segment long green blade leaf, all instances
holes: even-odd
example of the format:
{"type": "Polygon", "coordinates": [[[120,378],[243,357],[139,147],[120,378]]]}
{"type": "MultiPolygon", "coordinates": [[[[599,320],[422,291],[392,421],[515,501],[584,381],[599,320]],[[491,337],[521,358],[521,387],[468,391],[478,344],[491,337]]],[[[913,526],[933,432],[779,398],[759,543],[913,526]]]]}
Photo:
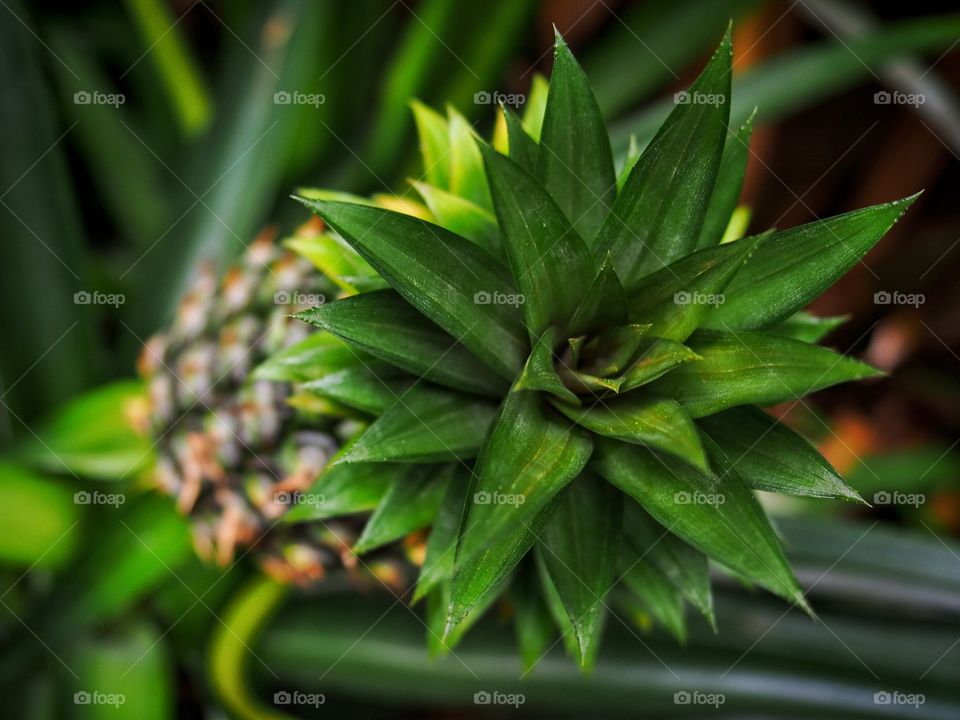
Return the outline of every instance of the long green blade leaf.
{"type": "Polygon", "coordinates": [[[604,441],[599,443],[598,458],[593,464],[599,473],[637,501],[660,523],[701,551],[774,592],[806,608],[806,603],[786,560],[775,533],[762,509],[750,491],[720,458],[711,453],[710,461],[723,468],[722,476],[708,475],[687,464],[672,463],[648,450],[616,442],[604,441]]]}
{"type": "Polygon", "coordinates": [[[485,146],[483,153],[496,211],[503,235],[504,250],[523,300],[523,313],[531,341],[535,341],[551,325],[562,327],[572,318],[594,274],[592,258],[583,241],[545,190],[533,177],[512,160],[485,146]]]}
{"type": "Polygon", "coordinates": [[[616,194],[616,178],[607,130],[589,82],[558,31],[555,36],[554,63],[537,155],[537,176],[576,230],[590,244],[607,214],[616,194]]]}
{"type": "Polygon", "coordinates": [[[755,408],[745,407],[730,410],[699,420],[698,425],[705,430],[744,480],[755,489],[812,497],[842,498],[863,503],[858,493],[848,486],[830,464],[802,437],[766,413],[755,408]]]}
{"type": "Polygon", "coordinates": [[[628,291],[645,275],[663,267],[693,251],[704,218],[720,162],[729,114],[730,84],[732,50],[729,32],[701,75],[685,93],[677,96],[679,102],[633,168],[598,234],[594,247],[597,252],[612,251],[617,261],[617,272],[628,291]]]}
{"type": "Polygon", "coordinates": [[[413,462],[438,462],[475,457],[479,451],[488,427],[496,415],[496,408],[489,403],[448,391],[418,385],[399,397],[359,438],[342,458],[341,462],[379,462],[390,461],[413,462]]]}
{"type": "Polygon", "coordinates": [[[704,327],[726,330],[742,330],[763,329],[779,323],[804,307],[832,285],[872,248],[914,201],[916,195],[902,200],[866,208],[776,233],[762,240],[751,258],[730,284],[725,294],[725,302],[705,320],[704,327]]]}
{"type": "Polygon", "coordinates": [[[513,567],[521,556],[504,558],[502,551],[495,554],[483,552],[508,536],[524,540],[523,531],[529,529],[534,518],[540,516],[561,489],[580,473],[590,456],[593,443],[578,428],[569,426],[548,408],[544,408],[535,393],[511,392],[507,397],[478,463],[472,504],[468,508],[459,544],[450,615],[456,621],[487,588],[476,582],[476,576],[499,575],[513,567]],[[507,558],[514,563],[505,569],[507,558]]]}
{"type": "Polygon", "coordinates": [[[507,384],[446,332],[421,314],[393,290],[383,290],[359,294],[298,313],[296,317],[326,330],[355,346],[416,375],[456,389],[497,397],[502,396],[507,384]]]}
{"type": "Polygon", "coordinates": [[[631,443],[649,446],[672,454],[699,467],[706,467],[706,459],[696,427],[690,417],[678,403],[672,399],[650,395],[640,390],[626,395],[606,400],[586,409],[571,407],[563,403],[557,403],[557,407],[573,421],[594,433],[631,443]]]}
{"type": "Polygon", "coordinates": [[[501,265],[476,245],[440,227],[412,217],[381,209],[344,203],[300,200],[327,221],[412,305],[457,339],[495,371],[507,378],[514,378],[526,358],[527,344],[516,305],[498,301],[505,297],[516,297],[509,275],[501,265]]]}
{"type": "Polygon", "coordinates": [[[613,583],[620,542],[622,510],[621,495],[610,484],[590,472],[578,478],[565,490],[556,510],[540,537],[540,555],[572,625],[578,644],[580,658],[588,657],[606,595],[613,583]]]}
{"type": "Polygon", "coordinates": [[[445,467],[438,472],[435,467],[412,467],[406,477],[397,478],[393,481],[364,528],[363,532],[353,548],[353,552],[359,555],[401,538],[414,531],[429,525],[436,514],[449,481],[453,465],[445,467]]]}
{"type": "Polygon", "coordinates": [[[701,356],[701,360],[680,366],[654,383],[650,389],[676,399],[695,418],[707,416],[735,406],[753,404],[764,406],[798,399],[807,394],[839,383],[878,376],[881,372],[861,362],[826,349],[781,336],[767,333],[728,333],[701,331],[691,336],[687,345],[701,356]]]}
{"type": "Polygon", "coordinates": [[[743,185],[749,156],[749,147],[752,134],[754,113],[747,120],[736,133],[729,134],[726,140],[714,187],[696,245],[697,249],[711,247],[720,243],[731,216],[737,205],[743,185]]]}

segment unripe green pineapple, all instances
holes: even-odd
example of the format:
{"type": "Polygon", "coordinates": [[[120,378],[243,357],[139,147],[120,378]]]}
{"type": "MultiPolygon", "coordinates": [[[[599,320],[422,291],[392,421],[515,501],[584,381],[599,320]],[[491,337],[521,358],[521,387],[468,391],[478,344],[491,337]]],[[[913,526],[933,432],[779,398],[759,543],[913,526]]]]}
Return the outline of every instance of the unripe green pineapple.
{"type": "MultiPolygon", "coordinates": [[[[584,669],[592,665],[611,608],[646,629],[654,620],[682,640],[688,603],[714,624],[708,559],[808,610],[808,604],[754,490],[861,501],[811,445],[760,409],[842,382],[877,376],[875,369],[815,344],[838,320],[813,318],[802,310],[870,250],[913,199],[875,206],[788,230],[741,237],[734,219],[748,155],[752,116],[730,120],[730,34],[641,153],[635,143],[617,172],[609,139],[587,78],[558,35],[551,83],[536,80],[522,118],[504,108],[488,145],[454,109],[445,116],[414,103],[425,175],[412,183],[424,204],[402,197],[357,198],[333,191],[303,190],[298,198],[324,221],[322,231],[293,239],[288,245],[337,285],[340,298],[296,314],[320,331],[276,351],[253,372],[253,379],[287,383],[287,405],[311,416],[323,433],[323,416],[354,418],[356,431],[305,489],[306,502],[284,514],[280,524],[307,532],[340,517],[360,527],[348,554],[361,566],[401,542],[420,569],[412,600],[426,599],[428,645],[438,653],[450,648],[491,604],[502,598],[515,619],[523,666],[530,669],[559,638],[584,669]]],[[[272,439],[290,433],[281,420],[272,439]]]]}
{"type": "MultiPolygon", "coordinates": [[[[161,488],[176,498],[178,510],[190,516],[197,553],[226,567],[245,549],[256,545],[254,556],[264,569],[280,579],[307,584],[322,578],[327,567],[343,563],[355,567],[347,550],[357,537],[357,523],[334,520],[322,526],[278,526],[278,522],[309,487],[339,449],[344,429],[343,419],[314,413],[307,422],[288,404],[291,384],[252,377],[252,370],[271,354],[302,341],[312,333],[309,327],[290,318],[295,311],[324,302],[333,286],[304,259],[280,247],[269,229],[252,243],[239,263],[229,269],[219,281],[212,266],[204,265],[178,307],[172,327],[148,340],[140,359],[140,372],[148,382],[152,430],[157,440],[158,459],[155,476],[161,488]]],[[[301,227],[301,237],[317,232],[317,222],[301,227]]]]}

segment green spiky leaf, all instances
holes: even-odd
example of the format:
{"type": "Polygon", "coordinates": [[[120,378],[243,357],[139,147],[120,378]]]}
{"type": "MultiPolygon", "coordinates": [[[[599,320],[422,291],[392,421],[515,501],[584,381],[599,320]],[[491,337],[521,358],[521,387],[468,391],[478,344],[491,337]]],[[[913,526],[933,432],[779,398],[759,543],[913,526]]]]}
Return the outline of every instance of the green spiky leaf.
{"type": "Polygon", "coordinates": [[[706,320],[704,327],[722,330],[750,330],[767,328],[783,321],[804,307],[834,283],[868,252],[903,214],[918,196],[914,195],[899,201],[869,207],[772,234],[761,242],[750,260],[726,290],[726,301],[706,320]]]}
{"type": "Polygon", "coordinates": [[[517,308],[511,304],[488,301],[498,295],[516,296],[509,275],[499,263],[474,244],[440,227],[412,217],[382,209],[349,204],[304,200],[303,202],[336,229],[412,305],[463,344],[490,367],[505,377],[512,378],[522,365],[527,345],[517,308]]]}
{"type": "Polygon", "coordinates": [[[504,381],[452,337],[406,302],[394,290],[382,290],[353,296],[298,313],[297,317],[330,332],[355,347],[365,351],[415,375],[452,388],[495,397],[501,396],[507,387],[504,381]]]}
{"type": "Polygon", "coordinates": [[[439,471],[429,466],[415,466],[410,468],[406,476],[394,480],[366,524],[362,533],[352,549],[355,554],[360,555],[405,536],[430,524],[437,512],[447,486],[451,480],[452,466],[443,467],[439,471]]]}
{"type": "Polygon", "coordinates": [[[342,458],[341,462],[439,462],[470,459],[478,454],[486,431],[496,414],[495,406],[475,398],[419,384],[399,396],[358,439],[342,458]]]}
{"type": "Polygon", "coordinates": [[[616,180],[610,144],[602,116],[586,76],[558,32],[555,37],[554,67],[547,98],[537,157],[537,176],[579,234],[590,243],[607,214],[615,196],[616,180]]]}
{"type": "Polygon", "coordinates": [[[497,216],[502,229],[504,250],[523,300],[522,307],[526,325],[532,341],[551,325],[564,326],[573,316],[594,274],[592,259],[583,241],[573,229],[559,208],[536,179],[512,160],[486,147],[483,152],[497,216]]]}
{"type": "Polygon", "coordinates": [[[737,206],[743,185],[748,162],[755,110],[737,132],[728,134],[713,190],[696,245],[697,249],[711,247],[720,243],[732,215],[737,206]]]}
{"type": "Polygon", "coordinates": [[[763,406],[798,399],[804,395],[839,383],[879,376],[881,372],[858,361],[825,349],[775,334],[752,332],[726,333],[701,330],[689,339],[687,345],[701,357],[700,361],[682,365],[653,384],[652,389],[676,399],[695,418],[707,416],[735,406],[754,404],[763,406]]]}
{"type": "Polygon", "coordinates": [[[606,595],[613,584],[615,568],[620,545],[622,506],[619,493],[608,483],[590,473],[585,473],[571,483],[560,499],[556,510],[540,537],[540,556],[567,614],[578,643],[580,657],[588,657],[606,595]]]}
{"type": "Polygon", "coordinates": [[[685,93],[689,102],[678,104],[635,164],[597,236],[594,246],[596,252],[611,251],[616,259],[618,275],[629,292],[647,273],[657,270],[686,255],[694,249],[707,208],[721,158],[730,108],[731,44],[729,31],[704,71],[685,93]]]}
{"type": "Polygon", "coordinates": [[[598,443],[598,455],[594,465],[599,473],[637,501],[660,523],[704,553],[779,595],[807,607],[774,531],[752,493],[721,457],[711,454],[711,462],[717,465],[719,475],[708,474],[688,464],[671,463],[668,458],[649,450],[618,442],[605,441],[598,443]]]}
{"type": "Polygon", "coordinates": [[[562,403],[557,403],[557,407],[574,422],[599,435],[659,449],[700,467],[706,467],[706,459],[696,427],[690,417],[678,403],[671,399],[636,391],[627,395],[606,400],[588,408],[570,407],[562,403]]]}
{"type": "Polygon", "coordinates": [[[700,420],[697,425],[703,428],[743,479],[752,487],[757,489],[800,496],[842,498],[856,502],[863,502],[859,495],[846,484],[830,464],[802,437],[766,413],[750,407],[729,410],[700,420]]]}

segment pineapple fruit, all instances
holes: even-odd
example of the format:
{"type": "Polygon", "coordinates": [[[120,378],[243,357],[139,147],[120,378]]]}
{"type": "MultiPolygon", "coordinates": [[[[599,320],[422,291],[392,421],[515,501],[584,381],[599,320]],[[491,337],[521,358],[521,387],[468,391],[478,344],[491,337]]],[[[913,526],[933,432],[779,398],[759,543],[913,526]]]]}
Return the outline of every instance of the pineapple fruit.
{"type": "MultiPolygon", "coordinates": [[[[256,547],[255,557],[266,572],[282,580],[308,585],[320,579],[331,566],[355,568],[349,549],[359,530],[356,522],[333,521],[324,526],[276,528],[278,520],[313,482],[339,448],[343,433],[352,431],[338,417],[318,415],[305,424],[289,404],[291,384],[250,377],[252,370],[271,354],[309,337],[311,328],[290,318],[294,311],[324,301],[332,286],[309,262],[275,243],[275,232],[268,228],[250,245],[240,262],[228,270],[219,283],[213,266],[204,264],[179,306],[170,330],[149,339],[140,356],[139,371],[148,384],[151,430],[156,438],[158,459],[154,475],[160,488],[175,497],[178,509],[191,517],[194,543],[200,555],[226,566],[235,560],[240,549],[256,547]]],[[[313,221],[299,229],[299,238],[319,231],[313,221]]],[[[383,577],[395,582],[390,565],[375,565],[383,577]]]]}
{"type": "MultiPolygon", "coordinates": [[[[447,651],[498,598],[513,612],[523,664],[529,669],[559,638],[581,667],[591,667],[610,607],[645,626],[653,619],[682,640],[687,603],[714,624],[708,559],[810,611],[754,490],[863,502],[810,444],[761,409],[832,385],[879,375],[872,367],[814,344],[838,322],[810,317],[802,309],[855,264],[907,209],[913,197],[788,229],[740,238],[731,228],[748,156],[751,121],[730,129],[730,33],[642,153],[634,145],[617,173],[602,117],[584,73],[558,34],[551,82],[537,80],[522,117],[502,107],[489,145],[451,108],[446,117],[414,102],[425,173],[411,184],[424,201],[384,196],[366,199],[323,190],[302,190],[296,197],[323,222],[287,242],[288,250],[311,262],[316,271],[296,276],[300,291],[322,277],[335,284],[339,298],[296,313],[301,330],[287,324],[282,347],[257,345],[258,367],[224,391],[272,409],[254,438],[272,453],[293,437],[295,463],[279,473],[281,486],[299,489],[306,500],[280,514],[258,500],[278,486],[256,471],[261,444],[242,461],[171,439],[167,484],[193,505],[197,474],[210,479],[215,527],[232,511],[246,523],[228,539],[245,543],[275,517],[278,529],[310,539],[312,530],[346,522],[347,561],[366,567],[400,543],[419,570],[412,600],[425,599],[430,649],[447,651]],[[241,512],[217,497],[225,486],[245,503],[241,512]],[[320,331],[296,338],[308,325],[320,331]]],[[[173,346],[179,363],[202,335],[198,330],[173,346]]],[[[213,312],[203,330],[223,331],[227,317],[213,312]]]]}

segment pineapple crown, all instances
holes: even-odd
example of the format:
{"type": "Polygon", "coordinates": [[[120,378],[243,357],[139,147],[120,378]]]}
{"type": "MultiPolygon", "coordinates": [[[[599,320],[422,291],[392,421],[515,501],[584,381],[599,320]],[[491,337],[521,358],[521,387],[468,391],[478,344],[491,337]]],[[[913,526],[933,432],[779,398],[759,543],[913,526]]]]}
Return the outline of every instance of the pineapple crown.
{"type": "Polygon", "coordinates": [[[555,623],[569,652],[587,669],[593,662],[603,621],[611,604],[633,617],[653,618],[683,639],[685,600],[714,624],[707,558],[810,611],[754,489],[863,502],[811,445],[758,407],[794,400],[824,387],[880,374],[868,365],[814,344],[842,319],[812,317],[801,310],[856,263],[907,209],[913,197],[781,231],[740,238],[735,217],[748,154],[752,118],[730,130],[731,39],[729,29],[718,49],[641,153],[634,142],[618,176],[601,114],[585,74],[558,33],[550,88],[538,78],[523,117],[503,107],[490,145],[452,108],[446,118],[416,102],[413,106],[426,173],[414,186],[426,204],[400,198],[363,199],[325,191],[303,191],[298,199],[323,219],[327,231],[291,243],[344,289],[344,298],[297,314],[323,331],[276,355],[257,371],[261,377],[295,382],[299,407],[352,415],[368,424],[313,486],[327,502],[297,507],[285,519],[296,522],[374,508],[354,551],[357,556],[430,527],[414,599],[426,598],[431,648],[448,649],[499,595],[510,594],[524,663],[529,669],[550,644],[548,626],[555,623]]]}

